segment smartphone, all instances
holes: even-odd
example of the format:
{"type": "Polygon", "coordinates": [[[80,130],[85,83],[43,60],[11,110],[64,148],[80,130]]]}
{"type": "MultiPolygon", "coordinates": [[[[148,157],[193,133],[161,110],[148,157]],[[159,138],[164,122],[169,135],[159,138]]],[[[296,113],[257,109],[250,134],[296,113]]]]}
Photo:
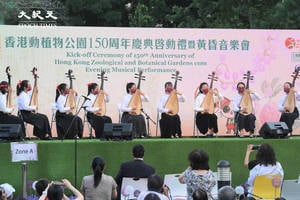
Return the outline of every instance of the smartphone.
{"type": "Polygon", "coordinates": [[[252,150],[258,150],[260,146],[261,145],[253,145],[252,148],[252,150]]]}
{"type": "Polygon", "coordinates": [[[62,185],[63,186],[65,184],[61,181],[53,181],[52,183],[56,185],[62,185]]]}

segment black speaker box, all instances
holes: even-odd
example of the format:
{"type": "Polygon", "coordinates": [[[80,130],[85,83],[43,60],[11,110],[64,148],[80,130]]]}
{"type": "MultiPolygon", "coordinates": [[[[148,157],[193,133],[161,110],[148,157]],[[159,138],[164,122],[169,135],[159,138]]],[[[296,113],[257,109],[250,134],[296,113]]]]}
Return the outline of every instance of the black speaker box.
{"type": "Polygon", "coordinates": [[[105,123],[104,126],[104,135],[106,139],[120,139],[131,140],[132,138],[132,123],[105,123]]]}
{"type": "Polygon", "coordinates": [[[275,139],[288,137],[286,136],[289,134],[289,130],[285,122],[265,122],[259,131],[259,134],[265,139],[269,139],[273,138],[275,139]]]}
{"type": "Polygon", "coordinates": [[[0,139],[10,140],[21,139],[22,137],[22,129],[20,124],[0,124],[0,139]]]}

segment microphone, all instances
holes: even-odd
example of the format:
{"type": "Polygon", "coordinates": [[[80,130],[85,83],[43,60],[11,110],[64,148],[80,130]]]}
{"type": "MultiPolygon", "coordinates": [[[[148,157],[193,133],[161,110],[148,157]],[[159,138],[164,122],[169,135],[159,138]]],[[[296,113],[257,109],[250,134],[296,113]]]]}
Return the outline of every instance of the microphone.
{"type": "Polygon", "coordinates": [[[82,97],[86,100],[92,100],[88,97],[83,95],[80,96],[82,97]]]}

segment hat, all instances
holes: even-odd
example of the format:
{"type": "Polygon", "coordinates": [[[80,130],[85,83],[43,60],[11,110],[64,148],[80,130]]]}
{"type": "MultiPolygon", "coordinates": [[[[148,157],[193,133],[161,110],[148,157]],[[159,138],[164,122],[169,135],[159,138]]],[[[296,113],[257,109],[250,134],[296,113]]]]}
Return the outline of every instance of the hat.
{"type": "Polygon", "coordinates": [[[1,184],[0,187],[3,187],[5,191],[5,192],[7,195],[7,197],[10,197],[11,196],[14,191],[15,193],[15,189],[12,187],[13,186],[7,183],[3,183],[5,184],[1,184]]]}

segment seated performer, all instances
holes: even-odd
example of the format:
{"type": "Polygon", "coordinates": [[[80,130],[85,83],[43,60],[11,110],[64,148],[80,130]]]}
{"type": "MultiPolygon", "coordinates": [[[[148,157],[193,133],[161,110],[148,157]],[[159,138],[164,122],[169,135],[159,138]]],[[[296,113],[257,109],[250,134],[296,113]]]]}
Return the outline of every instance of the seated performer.
{"type": "MultiPolygon", "coordinates": [[[[208,113],[209,109],[208,107],[203,107],[203,102],[206,96],[209,91],[208,84],[204,82],[200,84],[199,88],[199,92],[194,102],[194,109],[197,113],[196,118],[196,123],[197,127],[201,133],[209,137],[215,135],[218,131],[217,117],[215,113],[210,114],[209,111],[208,113]]],[[[214,101],[209,103],[215,104],[215,102],[220,101],[221,101],[223,97],[220,94],[216,88],[214,89],[213,90],[213,97],[214,101]]]]}
{"type": "Polygon", "coordinates": [[[298,102],[300,101],[300,93],[294,91],[294,97],[296,101],[294,109],[292,112],[289,112],[285,106],[284,108],[284,104],[288,95],[290,91],[290,90],[294,90],[291,83],[289,82],[285,82],[284,85],[284,91],[285,93],[280,100],[278,104],[278,109],[281,113],[280,120],[278,121],[283,122],[285,122],[287,125],[289,129],[289,131],[291,134],[293,130],[292,129],[295,119],[296,119],[299,117],[299,113],[297,107],[296,107],[298,102]]]}
{"type": "MultiPolygon", "coordinates": [[[[173,112],[172,111],[171,109],[165,108],[166,103],[168,100],[173,90],[173,84],[170,82],[166,82],[164,86],[165,90],[165,94],[162,95],[159,102],[158,107],[158,111],[161,112],[161,118],[159,122],[160,123],[161,137],[162,138],[181,137],[182,135],[181,126],[181,122],[180,118],[178,114],[172,115],[168,114],[173,112]]],[[[183,94],[177,91],[177,98],[179,102],[184,102],[185,98],[183,94]]]]}
{"type": "MultiPolygon", "coordinates": [[[[243,138],[248,131],[250,135],[248,136],[253,137],[254,132],[255,128],[255,122],[256,118],[254,114],[254,108],[251,114],[243,114],[243,110],[244,112],[245,108],[241,107],[240,104],[242,100],[244,93],[245,89],[245,85],[243,82],[239,82],[237,85],[237,89],[238,93],[234,98],[233,103],[233,110],[235,113],[235,115],[239,132],[239,136],[243,138]]],[[[252,107],[254,107],[253,105],[253,101],[255,100],[259,100],[261,99],[259,95],[258,94],[251,91],[250,92],[250,97],[252,100],[252,107]]]]}
{"type": "Polygon", "coordinates": [[[20,81],[17,85],[17,102],[18,108],[22,116],[22,118],[25,122],[33,125],[34,126],[33,130],[33,134],[41,139],[52,139],[51,132],[51,131],[48,118],[45,114],[35,113],[37,108],[36,106],[30,106],[30,102],[31,96],[30,92],[32,88],[31,85],[28,80],[22,80],[24,81],[20,81]]]}
{"type": "Polygon", "coordinates": [[[14,109],[12,108],[8,108],[7,105],[7,97],[9,89],[11,89],[6,81],[2,81],[0,84],[0,124],[20,124],[22,129],[22,133],[21,137],[23,138],[26,136],[25,132],[25,128],[23,120],[20,118],[11,114],[12,113],[14,109]]]}
{"type": "Polygon", "coordinates": [[[62,83],[57,86],[56,91],[56,96],[55,98],[57,110],[55,117],[56,117],[56,122],[57,132],[58,138],[63,139],[72,139],[77,136],[82,139],[83,129],[83,124],[81,118],[77,116],[75,116],[71,113],[67,113],[72,109],[69,107],[65,107],[69,92],[69,88],[67,84],[66,83],[62,83]]]}
{"type": "MultiPolygon", "coordinates": [[[[96,138],[104,139],[103,129],[105,123],[112,123],[112,121],[110,117],[104,115],[102,116],[97,114],[96,112],[101,110],[101,108],[99,107],[95,107],[93,106],[95,101],[96,100],[98,95],[100,95],[99,87],[97,83],[89,83],[88,86],[88,99],[83,106],[87,111],[87,118],[92,127],[94,128],[95,132],[96,138]]],[[[104,91],[100,91],[104,93],[104,100],[105,102],[109,102],[109,96],[104,91]]]]}
{"type": "MultiPolygon", "coordinates": [[[[123,98],[123,100],[120,109],[123,113],[121,118],[121,122],[124,123],[132,123],[133,125],[132,135],[134,138],[138,138],[146,137],[146,128],[145,119],[143,115],[141,114],[135,115],[137,114],[131,114],[132,111],[136,111],[138,106],[129,107],[129,104],[133,96],[136,92],[137,91],[136,86],[134,83],[130,82],[131,83],[127,83],[126,88],[127,93],[123,98]]],[[[141,91],[140,92],[139,91],[140,95],[142,101],[148,102],[149,100],[148,96],[146,95],[141,91]]]]}

